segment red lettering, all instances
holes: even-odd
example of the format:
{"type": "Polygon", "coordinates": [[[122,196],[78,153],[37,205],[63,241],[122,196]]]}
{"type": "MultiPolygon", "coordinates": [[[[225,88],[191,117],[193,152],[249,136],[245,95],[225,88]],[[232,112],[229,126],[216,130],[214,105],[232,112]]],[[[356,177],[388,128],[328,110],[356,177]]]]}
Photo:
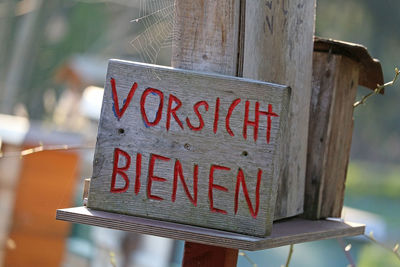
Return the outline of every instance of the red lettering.
{"type": "Polygon", "coordinates": [[[144,121],[147,126],[156,126],[159,122],[161,120],[163,105],[164,97],[163,93],[159,90],[154,88],[147,88],[143,93],[140,101],[141,111],[142,117],[144,121]],[[157,94],[160,98],[160,101],[157,113],[156,112],[156,116],[153,122],[150,122],[148,119],[145,109],[145,105],[146,97],[151,93],[157,94]]]}
{"type": "Polygon", "coordinates": [[[270,141],[271,122],[271,115],[272,117],[276,117],[280,116],[275,113],[274,114],[272,110],[272,106],[270,103],[268,106],[268,113],[263,115],[267,115],[268,116],[267,119],[267,129],[266,138],[268,145],[270,141]]]}
{"type": "Polygon", "coordinates": [[[112,93],[112,97],[114,104],[114,108],[116,116],[117,114],[118,120],[122,117],[126,110],[138,86],[136,82],[133,84],[129,92],[125,102],[123,105],[122,109],[119,108],[119,102],[116,87],[116,83],[114,78],[111,78],[110,83],[111,81],[112,93]]]}
{"type": "Polygon", "coordinates": [[[141,184],[140,180],[141,172],[141,167],[142,155],[139,153],[137,153],[136,162],[136,169],[135,186],[135,194],[137,195],[139,193],[141,184]]]}
{"type": "Polygon", "coordinates": [[[152,183],[153,181],[157,181],[162,182],[166,181],[166,179],[161,177],[154,176],[154,169],[155,161],[157,160],[168,161],[171,159],[169,158],[158,155],[152,154],[150,156],[149,168],[148,175],[147,194],[148,198],[151,199],[158,200],[162,200],[164,199],[158,196],[152,195],[151,191],[152,183]]]}
{"type": "Polygon", "coordinates": [[[194,111],[196,114],[199,120],[199,126],[197,127],[193,126],[190,121],[189,118],[186,118],[186,122],[190,129],[194,131],[200,131],[204,126],[204,121],[199,111],[199,107],[201,106],[205,106],[205,110],[208,111],[209,107],[208,103],[205,101],[198,101],[193,107],[194,111]]]}
{"type": "Polygon", "coordinates": [[[230,127],[230,118],[233,112],[233,111],[237,105],[241,102],[241,99],[235,99],[230,106],[227,114],[225,123],[227,132],[232,136],[234,136],[234,134],[230,127]]]}
{"type": "Polygon", "coordinates": [[[167,116],[166,127],[167,131],[168,131],[170,127],[171,113],[172,115],[181,128],[182,130],[183,128],[182,122],[179,119],[176,114],[176,111],[182,106],[182,102],[176,97],[170,93],[169,98],[167,112],[167,116]],[[175,101],[176,105],[174,108],[172,108],[172,105],[175,101]]]}
{"type": "Polygon", "coordinates": [[[259,209],[259,204],[260,186],[262,174],[262,170],[258,168],[257,182],[255,196],[256,205],[255,203],[255,209],[253,209],[253,206],[250,200],[245,180],[244,176],[243,171],[239,168],[237,176],[237,180],[235,192],[235,205],[234,210],[235,208],[235,214],[237,214],[238,206],[238,200],[239,196],[240,184],[242,184],[242,187],[245,198],[250,211],[251,216],[256,219],[259,209]]]}
{"type": "Polygon", "coordinates": [[[223,166],[215,165],[211,165],[209,177],[209,190],[208,195],[210,203],[210,210],[213,212],[225,214],[227,214],[228,213],[224,210],[220,209],[214,207],[213,198],[213,189],[219,190],[221,191],[228,192],[228,189],[222,186],[215,184],[214,183],[214,171],[217,170],[223,170],[228,171],[231,169],[230,168],[223,166]]]}
{"type": "Polygon", "coordinates": [[[118,148],[114,148],[114,155],[113,170],[112,175],[110,192],[115,193],[119,193],[126,192],[129,187],[129,179],[125,171],[127,171],[130,165],[131,161],[131,159],[128,153],[118,148]],[[125,181],[125,186],[121,188],[116,188],[116,177],[118,173],[125,181]],[[118,167],[118,166],[120,155],[124,156],[126,160],[125,166],[121,167],[118,167]]]}
{"type": "Polygon", "coordinates": [[[171,198],[172,202],[175,202],[177,189],[178,178],[178,176],[181,181],[182,184],[185,192],[189,199],[195,207],[196,205],[197,207],[197,195],[198,175],[198,165],[194,165],[193,184],[193,197],[191,196],[184,178],[181,164],[179,160],[176,160],[175,163],[174,169],[174,173],[173,190],[171,198]]]}
{"type": "Polygon", "coordinates": [[[215,112],[214,119],[213,131],[215,135],[217,132],[218,127],[219,113],[220,100],[218,97],[216,100],[215,112]]]}
{"type": "Polygon", "coordinates": [[[246,101],[245,106],[245,115],[243,129],[243,135],[244,139],[247,139],[247,126],[253,126],[254,128],[254,134],[253,132],[254,141],[257,141],[258,135],[259,119],[260,115],[264,115],[267,116],[267,125],[266,138],[268,144],[270,140],[271,122],[271,117],[275,117],[279,116],[277,114],[272,112],[272,106],[270,103],[268,106],[268,112],[262,111],[259,110],[259,102],[255,102],[255,120],[250,122],[249,117],[249,105],[250,105],[249,101],[246,101]]]}
{"type": "Polygon", "coordinates": [[[254,132],[253,137],[254,135],[254,140],[256,141],[258,136],[259,118],[259,111],[258,113],[259,106],[259,102],[256,102],[255,107],[256,111],[255,112],[255,119],[254,121],[250,121],[248,117],[249,117],[249,101],[247,100],[245,104],[245,116],[243,130],[243,136],[246,140],[247,138],[247,126],[249,125],[254,127],[254,132]]]}

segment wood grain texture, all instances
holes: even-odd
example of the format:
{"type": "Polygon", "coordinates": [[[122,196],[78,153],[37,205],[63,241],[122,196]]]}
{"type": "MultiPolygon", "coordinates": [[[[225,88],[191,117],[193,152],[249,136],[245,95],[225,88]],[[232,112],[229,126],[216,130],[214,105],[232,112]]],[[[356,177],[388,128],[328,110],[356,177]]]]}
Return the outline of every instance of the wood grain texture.
{"type": "Polygon", "coordinates": [[[173,45],[172,60],[172,66],[178,68],[237,76],[237,72],[239,41],[240,0],[221,0],[217,1],[211,0],[192,1],[188,0],[177,0],[175,9],[176,13],[175,36],[173,45]]]}
{"type": "Polygon", "coordinates": [[[353,223],[330,220],[320,220],[316,221],[297,218],[276,222],[275,221],[271,236],[261,238],[239,234],[193,226],[155,220],[100,211],[89,209],[85,207],[75,207],[77,208],[61,209],[57,210],[56,219],[75,223],[80,223],[120,230],[152,235],[222,247],[249,250],[259,250],[266,249],[293,244],[326,239],[359,235],[363,234],[365,230],[365,225],[353,223]]]}
{"type": "Polygon", "coordinates": [[[184,249],[185,253],[182,262],[182,267],[193,267],[210,266],[229,267],[236,266],[238,255],[237,249],[233,249],[221,247],[207,245],[190,242],[185,242],[185,246],[184,249]]]}
{"type": "MultiPolygon", "coordinates": [[[[243,21],[244,0],[221,0],[217,1],[209,0],[176,0],[176,33],[172,49],[172,58],[171,63],[173,67],[178,67],[186,69],[219,73],[234,76],[241,76],[242,70],[244,37],[242,29],[244,24],[243,21]]],[[[225,261],[225,255],[229,254],[238,257],[238,250],[220,249],[213,247],[206,247],[204,248],[214,255],[214,261],[225,261]],[[218,250],[220,253],[213,253],[218,250]]],[[[185,249],[183,265],[188,265],[192,263],[191,259],[194,257],[194,250],[185,249]]],[[[185,246],[197,246],[197,243],[186,242],[185,246]]],[[[204,255],[198,260],[205,261],[209,260],[208,256],[204,255]]],[[[236,261],[231,265],[236,267],[236,261]]]]}
{"type": "MultiPolygon", "coordinates": [[[[337,40],[321,38],[322,37],[314,37],[314,52],[322,52],[336,54],[345,56],[359,63],[359,69],[360,67],[358,84],[373,90],[376,88],[378,84],[382,85],[384,83],[382,67],[379,60],[372,58],[365,46],[358,44],[351,43],[337,40]]],[[[380,91],[383,95],[384,90],[380,91]]]]}
{"type": "Polygon", "coordinates": [[[294,0],[290,1],[284,0],[280,1],[246,0],[245,19],[243,77],[289,85],[293,91],[293,96],[290,109],[288,134],[285,139],[285,152],[281,156],[282,161],[286,163],[281,168],[281,177],[275,214],[275,219],[285,218],[302,213],[304,196],[308,129],[309,107],[311,92],[312,60],[314,24],[315,1],[294,0]]]}
{"type": "MultiPolygon", "coordinates": [[[[288,87],[227,76],[206,74],[144,64],[138,64],[125,61],[111,60],[109,64],[94,161],[94,168],[89,190],[88,207],[98,209],[237,232],[260,236],[270,234],[276,196],[279,165],[280,136],[285,127],[289,102],[289,92],[288,87]],[[111,193],[111,179],[115,162],[115,148],[126,151],[132,161],[125,172],[131,184],[125,193],[111,193]],[[278,116],[268,118],[266,115],[260,116],[258,136],[256,141],[253,132],[253,128],[249,126],[247,139],[244,138],[244,122],[245,104],[249,100],[249,119],[254,120],[256,101],[260,105],[259,110],[266,111],[271,107],[278,116]],[[181,164],[185,181],[192,198],[194,194],[194,165],[198,166],[198,203],[192,204],[180,180],[174,185],[174,178],[178,159],[181,164]],[[115,79],[121,110],[123,101],[134,83],[138,84],[137,88],[122,117],[118,120],[112,95],[111,79],[115,79]],[[250,206],[245,198],[241,184],[237,186],[237,176],[240,168],[243,172],[253,211],[256,209],[256,193],[258,172],[262,170],[258,214],[253,218],[250,211],[250,206]],[[160,97],[150,94],[146,99],[146,104],[141,106],[143,94],[149,88],[159,88],[164,96],[160,120],[156,126],[144,123],[142,106],[152,122],[160,106],[160,97]],[[208,111],[200,109],[205,127],[199,131],[193,131],[189,129],[186,118],[198,126],[199,122],[193,111],[193,104],[206,100],[209,105],[208,111]],[[170,128],[166,130],[167,120],[167,107],[172,95],[180,99],[183,105],[176,112],[178,120],[171,115],[170,128]],[[154,176],[161,177],[167,180],[151,179],[150,164],[153,155],[161,155],[169,160],[158,159],[154,166],[154,176]],[[217,96],[220,100],[219,110],[218,131],[214,133],[216,102],[217,96]],[[137,172],[137,153],[141,153],[140,176],[140,185],[135,179],[137,172]],[[216,165],[230,168],[225,170],[217,169],[214,173],[214,182],[211,182],[211,167],[216,165]],[[232,113],[228,111],[235,99],[242,99],[232,113]],[[226,119],[227,114],[231,114],[230,125],[233,136],[228,133],[226,119]],[[226,192],[220,188],[209,186],[213,183],[226,188],[226,192]],[[172,196],[173,186],[177,188],[175,200],[172,196]],[[213,209],[211,202],[215,208],[226,211],[226,215],[213,209]],[[270,127],[270,139],[267,143],[267,132],[270,127]],[[182,130],[176,121],[182,121],[182,130]],[[134,191],[138,184],[140,192],[134,191]],[[158,200],[151,197],[163,198],[158,200]]],[[[119,173],[116,177],[116,188],[123,188],[126,184],[119,173]]],[[[127,165],[127,156],[120,157],[119,169],[127,165]]]]}
{"type": "Polygon", "coordinates": [[[311,102],[309,130],[305,203],[305,217],[313,219],[332,217],[340,217],[343,204],[345,183],[350,152],[353,127],[353,110],[359,78],[360,64],[347,57],[321,52],[314,52],[312,98],[311,102]]]}

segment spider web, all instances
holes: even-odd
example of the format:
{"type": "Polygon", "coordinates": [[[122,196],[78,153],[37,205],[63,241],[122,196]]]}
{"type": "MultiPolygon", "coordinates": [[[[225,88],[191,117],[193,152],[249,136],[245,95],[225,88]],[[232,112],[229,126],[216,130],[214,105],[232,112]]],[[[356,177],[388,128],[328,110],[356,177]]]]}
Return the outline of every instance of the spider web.
{"type": "Polygon", "coordinates": [[[158,58],[162,48],[171,48],[173,39],[176,34],[174,31],[175,17],[175,0],[140,0],[140,6],[139,17],[131,21],[134,23],[141,23],[144,27],[144,31],[139,34],[135,39],[131,41],[131,44],[140,56],[141,61],[145,63],[156,64],[158,58]]]}

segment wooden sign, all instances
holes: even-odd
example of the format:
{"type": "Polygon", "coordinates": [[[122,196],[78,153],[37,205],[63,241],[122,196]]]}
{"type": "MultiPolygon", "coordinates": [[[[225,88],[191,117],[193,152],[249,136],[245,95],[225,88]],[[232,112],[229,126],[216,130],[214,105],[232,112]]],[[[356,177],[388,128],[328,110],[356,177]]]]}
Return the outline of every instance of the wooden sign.
{"type": "Polygon", "coordinates": [[[279,156],[281,152],[280,137],[285,129],[289,100],[290,90],[285,86],[233,77],[195,72],[118,60],[110,60],[108,69],[93,168],[87,207],[94,209],[235,232],[255,236],[264,236],[270,234],[273,219],[280,165],[279,156]]]}

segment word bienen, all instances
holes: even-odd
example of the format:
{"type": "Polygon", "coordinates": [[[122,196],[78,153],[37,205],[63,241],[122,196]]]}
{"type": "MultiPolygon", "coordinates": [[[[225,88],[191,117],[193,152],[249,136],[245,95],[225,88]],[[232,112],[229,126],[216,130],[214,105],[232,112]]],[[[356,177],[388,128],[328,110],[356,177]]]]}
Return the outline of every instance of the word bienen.
{"type": "MultiPolygon", "coordinates": [[[[165,95],[161,90],[154,88],[148,88],[143,91],[140,100],[140,110],[143,121],[147,127],[153,127],[159,124],[163,116],[164,102],[165,95]],[[150,121],[147,114],[145,106],[147,98],[149,94],[158,96],[159,100],[159,105],[154,120],[150,121]]],[[[262,115],[267,117],[266,141],[269,145],[271,132],[271,117],[278,117],[279,115],[273,112],[271,104],[268,104],[268,111],[264,111],[260,110],[260,103],[256,101],[255,106],[254,122],[250,120],[249,117],[250,102],[246,99],[243,126],[243,132],[242,132],[244,139],[247,139],[247,130],[250,125],[254,129],[253,133],[254,141],[257,141],[260,118],[262,115]]],[[[138,83],[134,82],[123,104],[122,108],[119,107],[119,103],[116,86],[116,81],[112,77],[110,81],[112,89],[113,109],[118,120],[121,119],[128,107],[138,87],[138,83]]],[[[174,119],[181,129],[185,129],[182,121],[176,114],[183,104],[181,100],[173,94],[169,94],[166,115],[166,130],[169,131],[171,123],[171,119],[174,119]]],[[[206,112],[209,110],[209,103],[203,100],[193,104],[193,111],[199,120],[196,126],[187,116],[185,119],[186,125],[193,131],[199,131],[203,129],[205,124],[202,114],[200,112],[200,108],[203,107],[206,112]]],[[[232,114],[242,100],[239,98],[233,100],[228,109],[228,111],[225,117],[225,128],[230,137],[235,135],[230,126],[230,122],[232,114]]],[[[220,98],[216,97],[213,125],[213,131],[215,135],[218,130],[218,125],[220,118],[220,98]]]]}
{"type": "MultiPolygon", "coordinates": [[[[131,164],[131,156],[125,151],[115,147],[114,154],[113,169],[110,190],[111,193],[122,193],[128,191],[130,184],[130,179],[127,172],[131,164]],[[123,178],[125,182],[124,186],[117,188],[116,183],[117,175],[123,178]],[[119,162],[121,157],[125,158],[125,162],[124,166],[119,166],[119,162]]],[[[198,165],[194,163],[193,170],[193,184],[192,195],[184,178],[181,161],[175,158],[173,173],[173,179],[171,197],[172,202],[176,201],[178,182],[182,184],[185,194],[192,204],[197,208],[198,198],[198,165]]],[[[255,190],[255,207],[253,207],[246,184],[245,177],[242,169],[238,168],[236,180],[234,203],[234,211],[237,215],[238,207],[238,203],[240,187],[242,188],[250,213],[253,218],[257,217],[259,211],[260,195],[260,187],[262,175],[262,170],[258,168],[257,178],[257,182],[255,190]]],[[[211,212],[227,214],[227,211],[214,206],[214,190],[229,192],[226,187],[216,184],[214,178],[215,172],[228,172],[232,169],[230,167],[212,164],[210,167],[208,179],[208,198],[211,212]]],[[[155,154],[150,154],[146,189],[147,187],[147,198],[153,200],[162,201],[165,199],[160,196],[155,195],[152,191],[152,186],[154,182],[164,182],[168,180],[163,177],[159,177],[154,174],[156,167],[156,163],[162,161],[167,162],[173,159],[155,154]]],[[[136,153],[136,171],[134,189],[136,195],[140,192],[141,186],[142,158],[142,154],[136,153]]]]}

